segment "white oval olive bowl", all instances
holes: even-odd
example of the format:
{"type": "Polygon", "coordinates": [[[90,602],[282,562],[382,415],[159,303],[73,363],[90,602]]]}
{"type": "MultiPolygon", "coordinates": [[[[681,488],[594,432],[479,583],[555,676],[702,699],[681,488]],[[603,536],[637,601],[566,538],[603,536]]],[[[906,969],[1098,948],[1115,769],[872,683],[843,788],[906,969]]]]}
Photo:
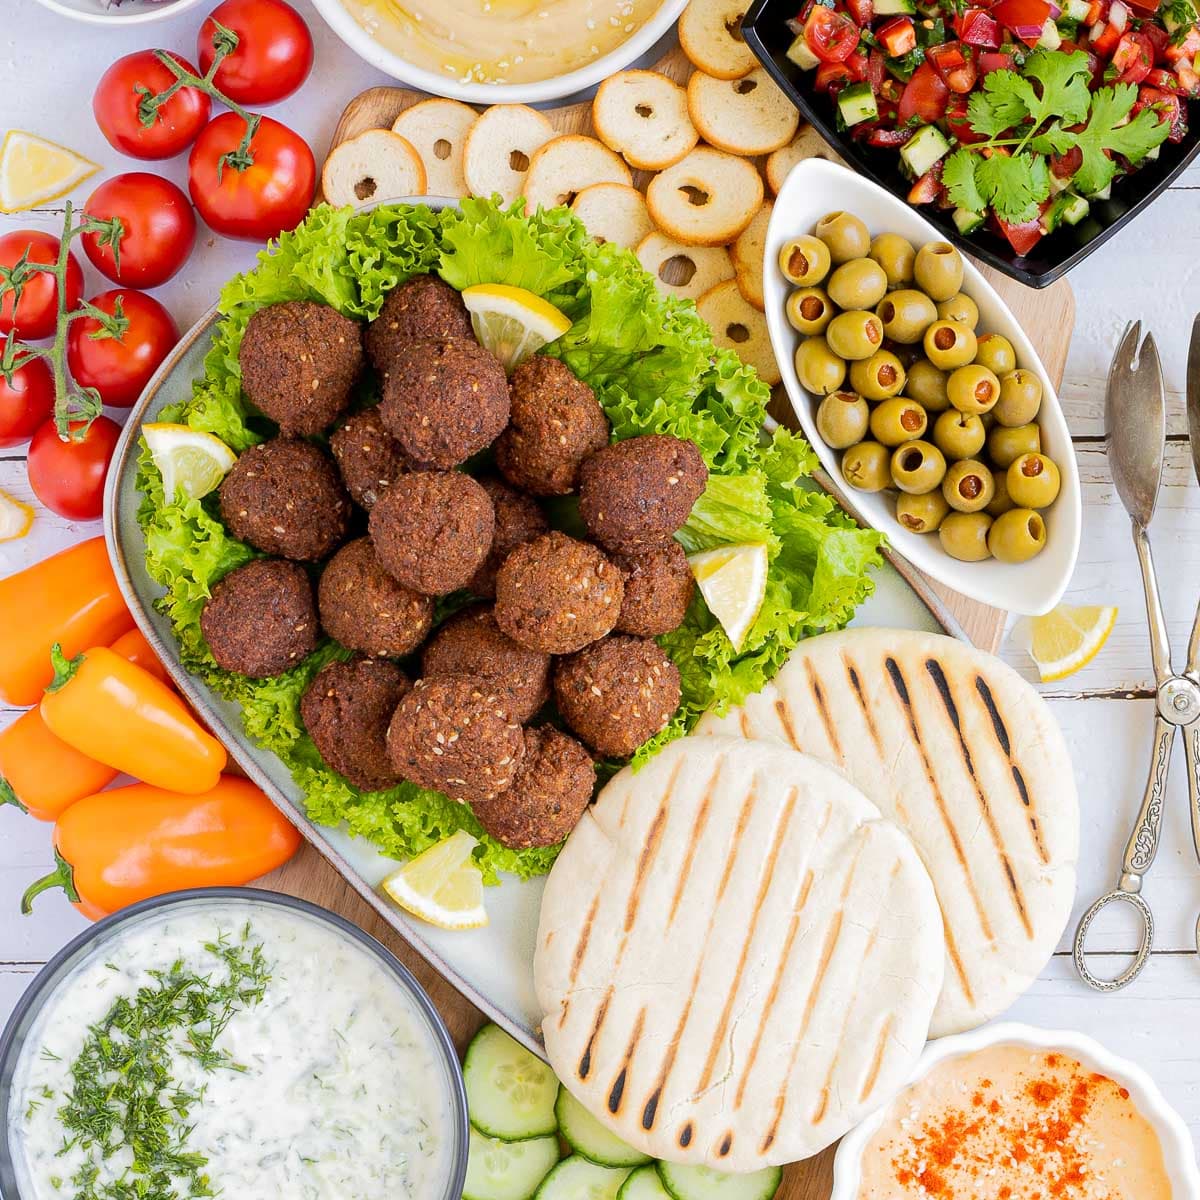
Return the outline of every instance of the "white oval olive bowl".
{"type": "Polygon", "coordinates": [[[98,26],[119,27],[148,24],[176,16],[199,5],[202,0],[124,0],[119,4],[113,4],[106,8],[101,0],[37,0],[43,7],[69,19],[98,26]]]}

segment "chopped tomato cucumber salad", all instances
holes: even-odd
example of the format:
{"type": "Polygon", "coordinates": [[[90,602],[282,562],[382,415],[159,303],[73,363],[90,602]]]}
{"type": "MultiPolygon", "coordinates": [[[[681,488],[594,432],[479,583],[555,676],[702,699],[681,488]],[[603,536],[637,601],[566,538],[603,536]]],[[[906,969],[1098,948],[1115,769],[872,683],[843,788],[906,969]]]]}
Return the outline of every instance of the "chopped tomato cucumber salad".
{"type": "Polygon", "coordinates": [[[813,87],[834,100],[838,128],[873,147],[895,150],[912,185],[908,200],[952,210],[956,227],[966,235],[986,225],[1007,239],[1017,255],[1028,255],[1044,235],[1087,219],[1092,201],[1107,198],[1114,180],[1157,157],[1162,142],[1180,142],[1187,132],[1187,100],[1200,98],[1200,0],[997,0],[808,0],[790,26],[795,36],[787,58],[813,75],[813,87]]]}

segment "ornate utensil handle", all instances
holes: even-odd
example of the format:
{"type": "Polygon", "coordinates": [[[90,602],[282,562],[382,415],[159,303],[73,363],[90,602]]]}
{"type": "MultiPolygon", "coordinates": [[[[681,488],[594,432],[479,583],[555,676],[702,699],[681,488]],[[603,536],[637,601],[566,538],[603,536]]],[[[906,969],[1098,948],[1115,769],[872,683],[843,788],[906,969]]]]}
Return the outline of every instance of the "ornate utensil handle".
{"type": "Polygon", "coordinates": [[[1166,779],[1175,727],[1156,714],[1154,743],[1150,769],[1144,794],[1135,825],[1125,849],[1123,861],[1123,875],[1120,885],[1121,891],[1136,892],[1140,890],[1141,880],[1153,862],[1158,848],[1165,797],[1166,779]]]}

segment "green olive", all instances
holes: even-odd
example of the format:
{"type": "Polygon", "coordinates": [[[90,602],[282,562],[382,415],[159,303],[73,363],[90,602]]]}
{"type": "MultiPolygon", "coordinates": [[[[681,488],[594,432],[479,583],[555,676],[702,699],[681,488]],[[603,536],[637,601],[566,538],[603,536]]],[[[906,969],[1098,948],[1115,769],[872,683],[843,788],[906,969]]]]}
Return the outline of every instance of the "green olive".
{"type": "Polygon", "coordinates": [[[951,373],[947,382],[947,394],[952,406],[960,412],[982,414],[991,410],[997,402],[1000,394],[1000,383],[994,374],[985,367],[972,363],[956,369],[951,373]]]}
{"type": "Polygon", "coordinates": [[[934,423],[933,441],[950,460],[969,459],[980,452],[986,442],[986,432],[979,416],[950,409],[940,414],[934,423]]]}
{"type": "Polygon", "coordinates": [[[957,250],[946,241],[925,244],[917,253],[914,264],[914,275],[917,286],[936,303],[948,300],[960,291],[964,274],[963,261],[957,250]]]}
{"type": "Polygon", "coordinates": [[[913,494],[903,493],[898,496],[896,504],[896,516],[900,526],[913,533],[927,533],[935,531],[949,512],[949,508],[939,488],[923,494],[913,494]]]}
{"type": "Polygon", "coordinates": [[[921,407],[905,397],[896,397],[885,400],[874,407],[870,419],[871,435],[884,446],[893,447],[922,437],[926,431],[928,423],[927,415],[921,407]]]}
{"type": "Polygon", "coordinates": [[[830,256],[828,247],[819,239],[806,234],[784,243],[780,250],[778,259],[780,270],[790,283],[800,286],[814,286],[823,282],[830,270],[830,256]]]}
{"type": "Polygon", "coordinates": [[[910,289],[902,289],[893,292],[884,297],[875,310],[882,321],[885,335],[890,339],[901,344],[914,344],[920,342],[926,330],[937,318],[935,304],[924,293],[910,289]]]}
{"type": "Polygon", "coordinates": [[[869,359],[880,347],[883,340],[882,323],[873,312],[861,310],[853,310],[840,313],[831,320],[824,334],[831,350],[841,358],[853,361],[869,359]]]}
{"type": "Polygon", "coordinates": [[[1007,492],[1017,507],[1036,509],[1046,508],[1052,504],[1059,494],[1061,481],[1059,468],[1050,458],[1039,452],[1027,452],[1019,456],[1007,467],[1007,492]]]}
{"type": "MultiPolygon", "coordinates": [[[[934,366],[947,371],[969,364],[974,358],[977,344],[974,331],[958,322],[945,320],[937,320],[928,326],[924,333],[923,343],[926,356],[934,366]]],[[[887,325],[886,319],[884,323],[886,333],[887,325]]]]}
{"type": "Polygon", "coordinates": [[[943,519],[938,530],[940,543],[944,551],[953,558],[963,561],[982,561],[990,557],[988,545],[988,535],[993,519],[985,513],[952,512],[943,519]]]}
{"type": "Polygon", "coordinates": [[[1045,523],[1040,513],[1028,508],[1013,508],[995,519],[988,534],[987,543],[991,554],[999,561],[1009,563],[1022,563],[1034,557],[1044,549],[1047,535],[1045,523]]]}
{"type": "Polygon", "coordinates": [[[826,396],[817,409],[816,424],[818,432],[825,443],[833,449],[845,449],[862,440],[867,432],[869,420],[869,407],[863,398],[851,391],[838,391],[826,396]]]}
{"type": "Polygon", "coordinates": [[[871,242],[869,256],[881,266],[886,276],[889,288],[908,287],[913,282],[914,276],[913,272],[916,253],[910,242],[902,236],[894,233],[883,233],[876,236],[871,242]]]}
{"type": "Polygon", "coordinates": [[[979,310],[974,300],[967,294],[958,292],[948,300],[937,303],[937,312],[940,319],[953,320],[966,325],[974,331],[979,321],[979,310]]]}
{"type": "Polygon", "coordinates": [[[895,354],[886,350],[878,350],[869,359],[852,362],[849,368],[850,385],[866,399],[876,401],[886,399],[899,394],[904,388],[907,376],[903,365],[895,354]]]}
{"type": "Polygon", "coordinates": [[[824,337],[817,336],[808,338],[797,347],[794,360],[796,373],[803,387],[810,392],[819,395],[829,394],[841,388],[846,376],[846,362],[833,353],[824,337]]]}
{"type": "Polygon", "coordinates": [[[1027,424],[1035,419],[1040,409],[1043,393],[1041,381],[1033,372],[1021,367],[1000,377],[1000,398],[995,408],[996,418],[1002,425],[1015,426],[1027,424]]]}
{"type": "Polygon", "coordinates": [[[943,495],[950,507],[958,512],[976,512],[984,509],[994,496],[995,487],[993,472],[985,465],[974,458],[953,463],[947,470],[942,486],[943,495]]]}
{"type": "Polygon", "coordinates": [[[927,359],[920,358],[909,367],[906,386],[907,394],[932,413],[942,413],[951,406],[947,393],[948,375],[931,364],[927,359]]]}
{"type": "Polygon", "coordinates": [[[941,451],[931,443],[923,440],[915,440],[903,444],[896,448],[891,459],[891,474],[896,487],[902,492],[914,494],[925,494],[937,488],[946,473],[946,461],[941,451]]]}
{"type": "Polygon", "coordinates": [[[822,334],[836,312],[825,290],[818,287],[804,287],[793,291],[786,301],[785,310],[788,321],[798,333],[810,335],[822,334]]]}
{"type": "Polygon", "coordinates": [[[1000,470],[994,473],[995,492],[985,511],[995,518],[1015,507],[1013,502],[1008,494],[1006,471],[1000,470]]]}
{"type": "Polygon", "coordinates": [[[888,486],[891,480],[889,466],[890,457],[887,449],[877,442],[863,441],[847,449],[842,456],[841,469],[846,482],[857,490],[867,492],[878,492],[888,486]]]}
{"type": "Polygon", "coordinates": [[[831,300],[842,309],[873,309],[887,292],[887,278],[881,266],[870,258],[859,258],[843,263],[834,270],[826,285],[831,300]]]}
{"type": "Polygon", "coordinates": [[[975,362],[986,367],[999,377],[1001,377],[1016,368],[1016,355],[1010,341],[1002,335],[994,333],[986,333],[978,336],[975,362]]]}
{"type": "Polygon", "coordinates": [[[835,211],[827,214],[818,221],[814,231],[816,237],[826,244],[833,263],[838,264],[867,256],[870,246],[870,237],[866,226],[860,218],[843,211],[835,211]]]}
{"type": "Polygon", "coordinates": [[[987,439],[988,454],[995,466],[1005,471],[1021,454],[1041,452],[1040,427],[1032,423],[1024,426],[1008,427],[997,424],[989,431],[987,439]]]}

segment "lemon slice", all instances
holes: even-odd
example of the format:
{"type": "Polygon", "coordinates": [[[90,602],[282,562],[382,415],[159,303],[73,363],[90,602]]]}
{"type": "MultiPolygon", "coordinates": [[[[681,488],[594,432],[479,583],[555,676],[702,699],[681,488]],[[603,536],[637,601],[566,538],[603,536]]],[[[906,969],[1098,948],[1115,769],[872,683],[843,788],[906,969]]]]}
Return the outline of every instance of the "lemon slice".
{"type": "Polygon", "coordinates": [[[1014,628],[1012,639],[1032,657],[1038,668],[1041,682],[1051,682],[1065,678],[1086,666],[1098,653],[1109,637],[1118,615],[1116,606],[1081,606],[1059,605],[1046,615],[1021,619],[1014,628]]]}
{"type": "Polygon", "coordinates": [[[452,930],[474,929],[488,924],[488,916],[483,904],[482,874],[471,856],[478,840],[462,830],[458,830],[448,838],[426,850],[384,879],[381,886],[385,893],[404,909],[440,928],[452,930]]]}
{"type": "Polygon", "coordinates": [[[34,518],[34,508],[18,500],[0,490],[0,542],[17,540],[26,536],[32,525],[34,518]]]}
{"type": "Polygon", "coordinates": [[[767,547],[759,542],[725,546],[693,555],[688,560],[700,591],[710,610],[722,626],[735,649],[739,649],[756,618],[765,596],[768,568],[767,547]]]}
{"type": "Polygon", "coordinates": [[[165,423],[150,423],[143,426],[143,434],[156,466],[162,475],[164,494],[168,499],[174,498],[181,489],[187,498],[197,499],[213,491],[236,462],[236,455],[224,442],[210,433],[194,430],[185,425],[165,423]]]}
{"type": "Polygon", "coordinates": [[[499,359],[509,371],[547,344],[562,336],[571,328],[571,321],[557,308],[526,289],[500,284],[483,284],[470,287],[462,291],[462,298],[471,316],[474,331],[481,344],[499,359]]]}
{"type": "Polygon", "coordinates": [[[15,213],[62,196],[98,170],[98,165],[66,148],[21,130],[9,130],[0,149],[0,213],[15,213]]]}

